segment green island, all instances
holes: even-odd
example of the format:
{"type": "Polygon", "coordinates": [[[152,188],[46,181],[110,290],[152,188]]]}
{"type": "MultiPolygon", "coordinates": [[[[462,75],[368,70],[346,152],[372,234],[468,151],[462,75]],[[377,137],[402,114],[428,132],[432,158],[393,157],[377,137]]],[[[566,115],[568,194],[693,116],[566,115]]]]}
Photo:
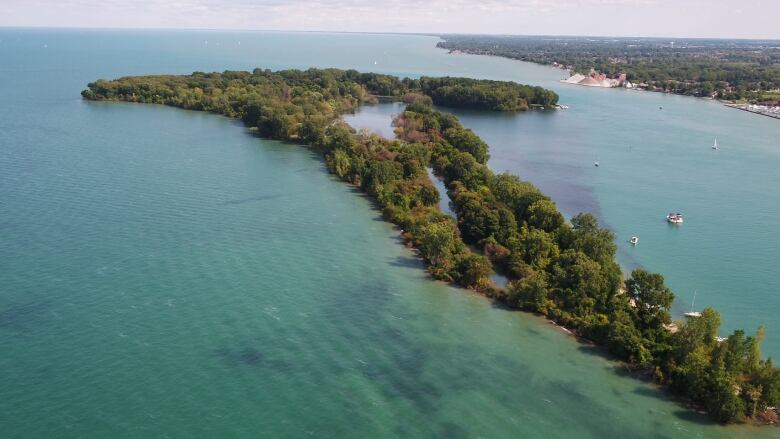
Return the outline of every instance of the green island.
{"type": "Polygon", "coordinates": [[[504,57],[542,64],[558,66],[586,76],[593,71],[612,77],[622,74],[639,89],[729,100],[776,106],[780,100],[780,45],[777,41],[761,40],[684,39],[538,36],[441,35],[444,41],[438,43],[438,47],[452,51],[504,57]]]}
{"type": "Polygon", "coordinates": [[[566,221],[552,200],[530,183],[510,174],[494,174],[487,165],[489,146],[452,115],[434,110],[433,104],[499,111],[511,111],[555,107],[558,95],[545,89],[504,82],[454,78],[401,79],[391,76],[333,69],[288,70],[276,72],[257,69],[253,72],[196,73],[184,76],[141,76],[91,82],[81,95],[87,100],[153,103],[210,112],[240,119],[259,136],[307,145],[321,154],[331,174],[367,193],[381,209],[385,218],[400,227],[405,242],[418,250],[432,277],[479,291],[509,307],[539,313],[603,347],[632,368],[636,374],[666,385],[686,402],[704,409],[718,422],[777,423],[780,400],[780,368],[761,356],[762,327],[752,336],[739,329],[725,339],[718,338],[720,315],[710,307],[685,322],[672,322],[670,308],[674,297],[661,275],[636,268],[626,280],[615,260],[616,246],[612,232],[599,226],[595,216],[585,213],[566,221]],[[363,131],[358,133],[340,119],[340,115],[379,98],[402,100],[408,105],[394,120],[398,139],[391,140],[363,131]],[[438,210],[439,193],[426,173],[429,167],[445,182],[457,220],[438,210]],[[497,288],[489,279],[494,270],[510,278],[508,288],[497,288]]]}

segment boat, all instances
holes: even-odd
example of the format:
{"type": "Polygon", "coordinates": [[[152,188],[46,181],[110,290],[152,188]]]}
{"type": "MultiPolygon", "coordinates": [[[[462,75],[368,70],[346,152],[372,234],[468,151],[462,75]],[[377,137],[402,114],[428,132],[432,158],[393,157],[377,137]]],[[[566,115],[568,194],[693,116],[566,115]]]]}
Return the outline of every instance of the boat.
{"type": "Polygon", "coordinates": [[[669,213],[666,218],[668,222],[675,224],[679,224],[684,222],[683,217],[681,213],[669,213]]]}
{"type": "Polygon", "coordinates": [[[694,291],[694,294],[692,302],[691,311],[683,314],[686,317],[690,318],[694,318],[701,317],[701,312],[695,311],[694,312],[694,307],[696,295],[696,291],[694,291]]]}
{"type": "Polygon", "coordinates": [[[715,138],[714,143],[711,148],[714,150],[718,150],[719,148],[717,142],[717,138],[716,140],[715,138]]]}
{"type": "Polygon", "coordinates": [[[629,242],[633,245],[634,245],[638,244],[639,240],[640,239],[636,236],[634,236],[630,238],[629,242]]]}
{"type": "Polygon", "coordinates": [[[599,162],[597,161],[595,161],[594,164],[595,167],[599,167],[599,162]]]}

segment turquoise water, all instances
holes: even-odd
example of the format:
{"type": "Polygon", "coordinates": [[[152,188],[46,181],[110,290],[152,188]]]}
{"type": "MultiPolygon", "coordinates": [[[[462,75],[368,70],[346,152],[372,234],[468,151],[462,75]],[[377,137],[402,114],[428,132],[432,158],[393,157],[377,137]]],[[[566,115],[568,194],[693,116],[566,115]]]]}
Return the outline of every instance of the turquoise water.
{"type": "MultiPolygon", "coordinates": [[[[620,262],[628,269],[641,265],[664,274],[677,296],[675,310],[677,317],[690,309],[695,291],[697,309],[711,305],[723,313],[723,335],[739,327],[751,332],[763,323],[768,329],[763,351],[777,359],[780,355],[780,283],[775,273],[780,254],[780,196],[780,124],[776,120],[730,109],[716,102],[679,96],[572,86],[556,83],[557,70],[550,69],[550,78],[541,81],[533,74],[541,67],[515,63],[533,72],[492,77],[535,82],[555,89],[570,109],[526,114],[505,114],[443,109],[458,115],[463,123],[474,130],[491,145],[490,167],[499,172],[509,171],[533,182],[554,199],[568,218],[580,212],[594,212],[617,236],[620,262]],[[685,213],[685,223],[676,227],[666,223],[665,215],[671,211],[685,213]],[[634,247],[627,242],[631,236],[640,236],[640,244],[634,247]],[[716,137],[721,149],[710,149],[716,137]]],[[[385,112],[384,125],[397,108],[382,105],[360,111],[370,116],[355,125],[382,126],[376,113],[385,112]]],[[[486,64],[500,60],[484,57],[486,64]]]]}
{"type": "MultiPolygon", "coordinates": [[[[369,69],[375,59],[384,71],[403,73],[484,72],[495,76],[513,69],[541,81],[550,71],[495,59],[449,57],[433,49],[431,37],[263,33],[58,31],[3,29],[0,33],[0,374],[0,423],[3,437],[304,437],[550,437],[573,438],[648,437],[774,437],[776,430],[718,426],[668,400],[662,391],[626,376],[619,367],[534,316],[502,310],[479,296],[429,280],[418,262],[364,197],[328,176],[318,158],[302,147],[253,138],[235,120],[156,106],[83,102],[77,94],[91,79],[131,74],[261,67],[337,66],[369,69]]],[[[598,177],[585,168],[576,185],[597,187],[598,177]]],[[[591,200],[607,218],[609,205],[595,192],[591,200]]],[[[718,139],[726,152],[727,135],[718,139]]]]}

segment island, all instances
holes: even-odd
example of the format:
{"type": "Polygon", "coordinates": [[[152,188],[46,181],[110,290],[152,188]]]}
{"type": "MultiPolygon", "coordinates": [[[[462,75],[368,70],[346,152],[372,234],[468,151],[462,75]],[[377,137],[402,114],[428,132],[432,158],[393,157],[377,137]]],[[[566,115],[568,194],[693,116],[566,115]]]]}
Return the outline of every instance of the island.
{"type": "Polygon", "coordinates": [[[771,40],[683,39],[548,36],[441,35],[442,40],[437,46],[455,53],[464,53],[499,56],[558,67],[569,72],[571,76],[565,82],[588,86],[619,87],[720,99],[734,103],[746,103],[767,107],[776,107],[780,98],[780,42],[771,40]]]}
{"type": "Polygon", "coordinates": [[[350,70],[322,69],[272,71],[257,69],[251,72],[194,73],[190,75],[135,76],[91,82],[81,95],[88,100],[152,103],[214,113],[242,120],[250,131],[260,136],[305,145],[320,153],[332,175],[370,195],[387,220],[398,226],[406,243],[418,251],[432,277],[480,292],[508,307],[538,313],[608,350],[637,374],[665,385],[687,402],[703,408],[718,422],[777,423],[780,400],[780,369],[762,357],[760,346],[765,332],[762,327],[752,336],[738,329],[726,338],[719,337],[720,314],[710,307],[686,321],[672,322],[670,310],[674,296],[660,274],[636,268],[625,280],[615,259],[616,245],[612,232],[600,226],[594,216],[584,212],[567,221],[551,199],[530,183],[510,174],[495,174],[487,165],[489,146],[454,116],[434,109],[433,104],[493,111],[519,111],[555,108],[558,95],[542,88],[508,82],[453,78],[428,78],[410,79],[350,70]],[[366,131],[357,132],[341,120],[341,115],[382,98],[406,102],[405,110],[394,119],[398,139],[386,139],[366,131]],[[442,212],[438,206],[440,194],[428,176],[429,167],[444,180],[456,219],[442,212]],[[511,280],[506,288],[498,288],[489,280],[492,272],[501,272],[511,280]]]}

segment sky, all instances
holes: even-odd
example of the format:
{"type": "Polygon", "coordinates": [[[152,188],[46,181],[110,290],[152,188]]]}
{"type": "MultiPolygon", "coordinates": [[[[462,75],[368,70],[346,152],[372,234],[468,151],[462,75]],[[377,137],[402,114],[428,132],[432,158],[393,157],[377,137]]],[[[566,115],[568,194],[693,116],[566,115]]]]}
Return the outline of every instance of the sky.
{"type": "Polygon", "coordinates": [[[327,31],[427,33],[486,33],[490,34],[699,37],[780,39],[780,0],[373,0],[55,0],[0,0],[0,27],[39,27],[145,28],[327,31]]]}

